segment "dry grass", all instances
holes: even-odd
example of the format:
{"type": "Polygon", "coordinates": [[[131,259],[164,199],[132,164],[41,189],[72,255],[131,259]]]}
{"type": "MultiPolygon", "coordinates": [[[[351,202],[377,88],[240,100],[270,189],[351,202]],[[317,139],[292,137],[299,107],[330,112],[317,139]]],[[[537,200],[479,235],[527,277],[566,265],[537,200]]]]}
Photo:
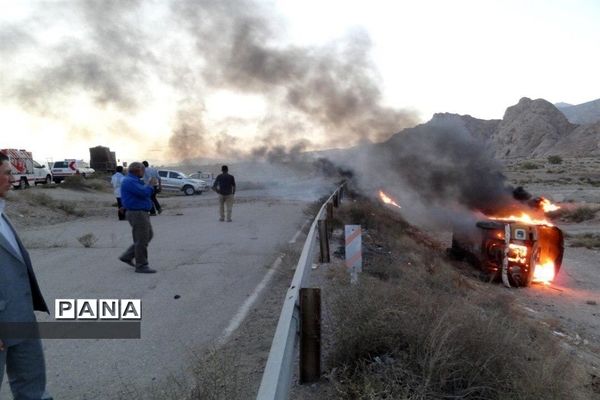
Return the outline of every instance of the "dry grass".
{"type": "Polygon", "coordinates": [[[56,200],[50,196],[48,194],[34,191],[29,191],[24,193],[23,192],[23,197],[27,203],[35,207],[40,207],[40,206],[48,208],[61,210],[67,214],[80,217],[84,215],[84,212],[77,207],[77,203],[72,201],[60,200],[56,200]]]}
{"type": "Polygon", "coordinates": [[[409,226],[396,215],[362,201],[351,207],[360,207],[361,211],[345,210],[339,218],[349,223],[364,219],[369,228],[363,238],[366,249],[377,245],[388,256],[382,257],[365,254],[365,268],[358,285],[349,285],[345,271],[334,275],[328,299],[331,331],[328,359],[328,376],[338,398],[349,399],[566,399],[586,398],[581,378],[571,356],[561,349],[556,339],[541,327],[525,320],[507,299],[476,288],[482,285],[461,275],[446,263],[439,246],[409,226]],[[379,265],[382,261],[385,265],[383,275],[379,265]]]}
{"type": "Polygon", "coordinates": [[[93,178],[85,178],[80,175],[67,176],[61,184],[62,187],[71,189],[80,190],[110,191],[111,187],[110,183],[105,179],[95,177],[93,178]]]}
{"type": "Polygon", "coordinates": [[[594,219],[598,209],[586,206],[576,207],[578,208],[566,209],[561,209],[555,212],[551,213],[552,218],[558,217],[563,220],[578,223],[593,219],[594,219]]]}
{"type": "Polygon", "coordinates": [[[600,248],[600,235],[591,233],[584,233],[586,234],[574,235],[570,237],[569,243],[571,247],[584,247],[589,249],[600,248]]]}

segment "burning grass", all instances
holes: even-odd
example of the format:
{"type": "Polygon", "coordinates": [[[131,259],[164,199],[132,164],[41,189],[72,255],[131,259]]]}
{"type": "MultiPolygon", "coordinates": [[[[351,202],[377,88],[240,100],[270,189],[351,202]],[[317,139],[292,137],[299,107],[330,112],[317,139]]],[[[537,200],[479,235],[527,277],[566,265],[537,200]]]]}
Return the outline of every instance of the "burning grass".
{"type": "Polygon", "coordinates": [[[582,380],[571,356],[561,349],[557,340],[541,327],[526,320],[508,299],[484,290],[484,285],[456,272],[444,259],[441,246],[404,222],[397,214],[363,200],[345,207],[338,218],[345,223],[357,223],[357,213],[368,227],[364,235],[365,258],[364,271],[357,285],[350,285],[343,266],[333,274],[327,300],[331,341],[328,357],[328,376],[338,398],[351,399],[540,399],[587,398],[582,380]],[[381,248],[386,257],[368,251],[373,248],[381,248]],[[386,273],[382,280],[381,263],[386,273]]]}

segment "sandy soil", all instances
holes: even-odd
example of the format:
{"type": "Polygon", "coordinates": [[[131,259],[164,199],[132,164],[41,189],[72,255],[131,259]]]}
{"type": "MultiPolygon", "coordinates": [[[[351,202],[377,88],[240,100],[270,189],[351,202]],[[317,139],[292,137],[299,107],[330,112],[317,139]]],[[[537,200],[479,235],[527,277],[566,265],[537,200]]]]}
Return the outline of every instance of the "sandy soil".
{"type": "MultiPolygon", "coordinates": [[[[589,249],[571,246],[572,240],[567,237],[563,265],[560,273],[550,286],[534,285],[530,288],[509,291],[523,307],[530,316],[544,324],[558,336],[564,340],[565,345],[573,349],[590,368],[591,373],[600,378],[600,248],[589,249]]],[[[531,160],[539,169],[523,169],[523,161],[514,161],[507,163],[507,174],[512,184],[523,185],[531,194],[547,196],[567,208],[574,208],[583,206],[600,209],[600,158],[582,158],[580,159],[565,159],[562,164],[552,165],[542,160],[531,160]]],[[[600,210],[593,219],[577,223],[555,220],[556,225],[568,235],[587,233],[600,234],[600,210]]]]}

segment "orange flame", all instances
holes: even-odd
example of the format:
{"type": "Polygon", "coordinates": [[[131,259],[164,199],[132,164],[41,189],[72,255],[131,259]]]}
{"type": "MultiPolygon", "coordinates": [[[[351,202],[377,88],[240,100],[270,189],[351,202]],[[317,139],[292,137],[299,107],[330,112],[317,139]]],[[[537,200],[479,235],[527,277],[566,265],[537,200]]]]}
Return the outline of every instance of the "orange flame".
{"type": "Polygon", "coordinates": [[[542,264],[536,264],[534,272],[533,282],[543,283],[549,285],[553,280],[555,276],[555,267],[553,261],[548,261],[542,264]]]}
{"type": "Polygon", "coordinates": [[[505,217],[487,217],[493,220],[508,221],[513,221],[525,223],[531,225],[539,225],[554,226],[551,222],[545,219],[535,219],[526,213],[522,212],[520,216],[515,216],[513,215],[505,217]]]}
{"type": "Polygon", "coordinates": [[[555,204],[551,203],[548,199],[544,198],[542,198],[541,202],[540,200],[540,205],[544,212],[550,212],[559,210],[561,207],[555,204]]]}
{"type": "Polygon", "coordinates": [[[396,207],[401,208],[401,206],[397,204],[394,200],[382,191],[380,189],[379,194],[379,195],[383,203],[395,206],[396,207]]]}
{"type": "Polygon", "coordinates": [[[526,263],[526,259],[528,252],[528,248],[527,246],[510,243],[509,245],[509,249],[508,260],[513,262],[517,262],[522,264],[526,263]]]}

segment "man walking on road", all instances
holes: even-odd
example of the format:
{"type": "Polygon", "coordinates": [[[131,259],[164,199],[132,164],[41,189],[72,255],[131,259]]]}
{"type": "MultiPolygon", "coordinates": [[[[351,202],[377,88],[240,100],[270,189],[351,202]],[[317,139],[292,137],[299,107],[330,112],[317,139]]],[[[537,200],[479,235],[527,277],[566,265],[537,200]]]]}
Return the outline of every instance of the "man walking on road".
{"type": "Polygon", "coordinates": [[[157,271],[150,268],[149,269],[147,247],[153,236],[153,232],[149,217],[149,213],[152,208],[152,204],[151,197],[154,191],[154,187],[157,183],[157,179],[152,177],[146,186],[143,181],[145,166],[139,162],[134,162],[129,167],[129,175],[123,179],[121,186],[121,197],[123,205],[126,210],[126,216],[132,228],[133,244],[118,258],[123,262],[135,267],[135,272],[142,273],[154,273],[157,271]]]}
{"type": "MultiPolygon", "coordinates": [[[[33,310],[49,312],[40,290],[32,267],[30,258],[18,235],[4,213],[5,202],[4,198],[12,184],[10,180],[11,170],[8,157],[0,153],[0,324],[15,322],[36,323],[36,318],[33,310]]],[[[46,392],[46,377],[45,364],[42,346],[40,339],[24,339],[4,338],[0,337],[0,388],[1,386],[5,369],[14,399],[52,399],[46,392]]]]}
{"type": "Polygon", "coordinates": [[[218,175],[213,184],[213,188],[219,195],[220,217],[220,221],[224,221],[226,216],[227,222],[232,222],[231,217],[234,198],[236,186],[234,176],[228,173],[228,166],[224,165],[221,167],[222,174],[218,175]],[[225,211],[225,206],[226,208],[226,214],[225,211]]]}
{"type": "Polygon", "coordinates": [[[154,190],[153,194],[151,196],[152,204],[152,208],[149,215],[156,215],[156,211],[160,215],[162,212],[162,208],[158,201],[156,196],[162,189],[161,179],[156,169],[152,167],[149,167],[149,163],[146,161],[142,161],[145,168],[144,176],[143,178],[146,185],[149,185],[150,179],[155,178],[156,180],[153,186],[154,190]]]}

